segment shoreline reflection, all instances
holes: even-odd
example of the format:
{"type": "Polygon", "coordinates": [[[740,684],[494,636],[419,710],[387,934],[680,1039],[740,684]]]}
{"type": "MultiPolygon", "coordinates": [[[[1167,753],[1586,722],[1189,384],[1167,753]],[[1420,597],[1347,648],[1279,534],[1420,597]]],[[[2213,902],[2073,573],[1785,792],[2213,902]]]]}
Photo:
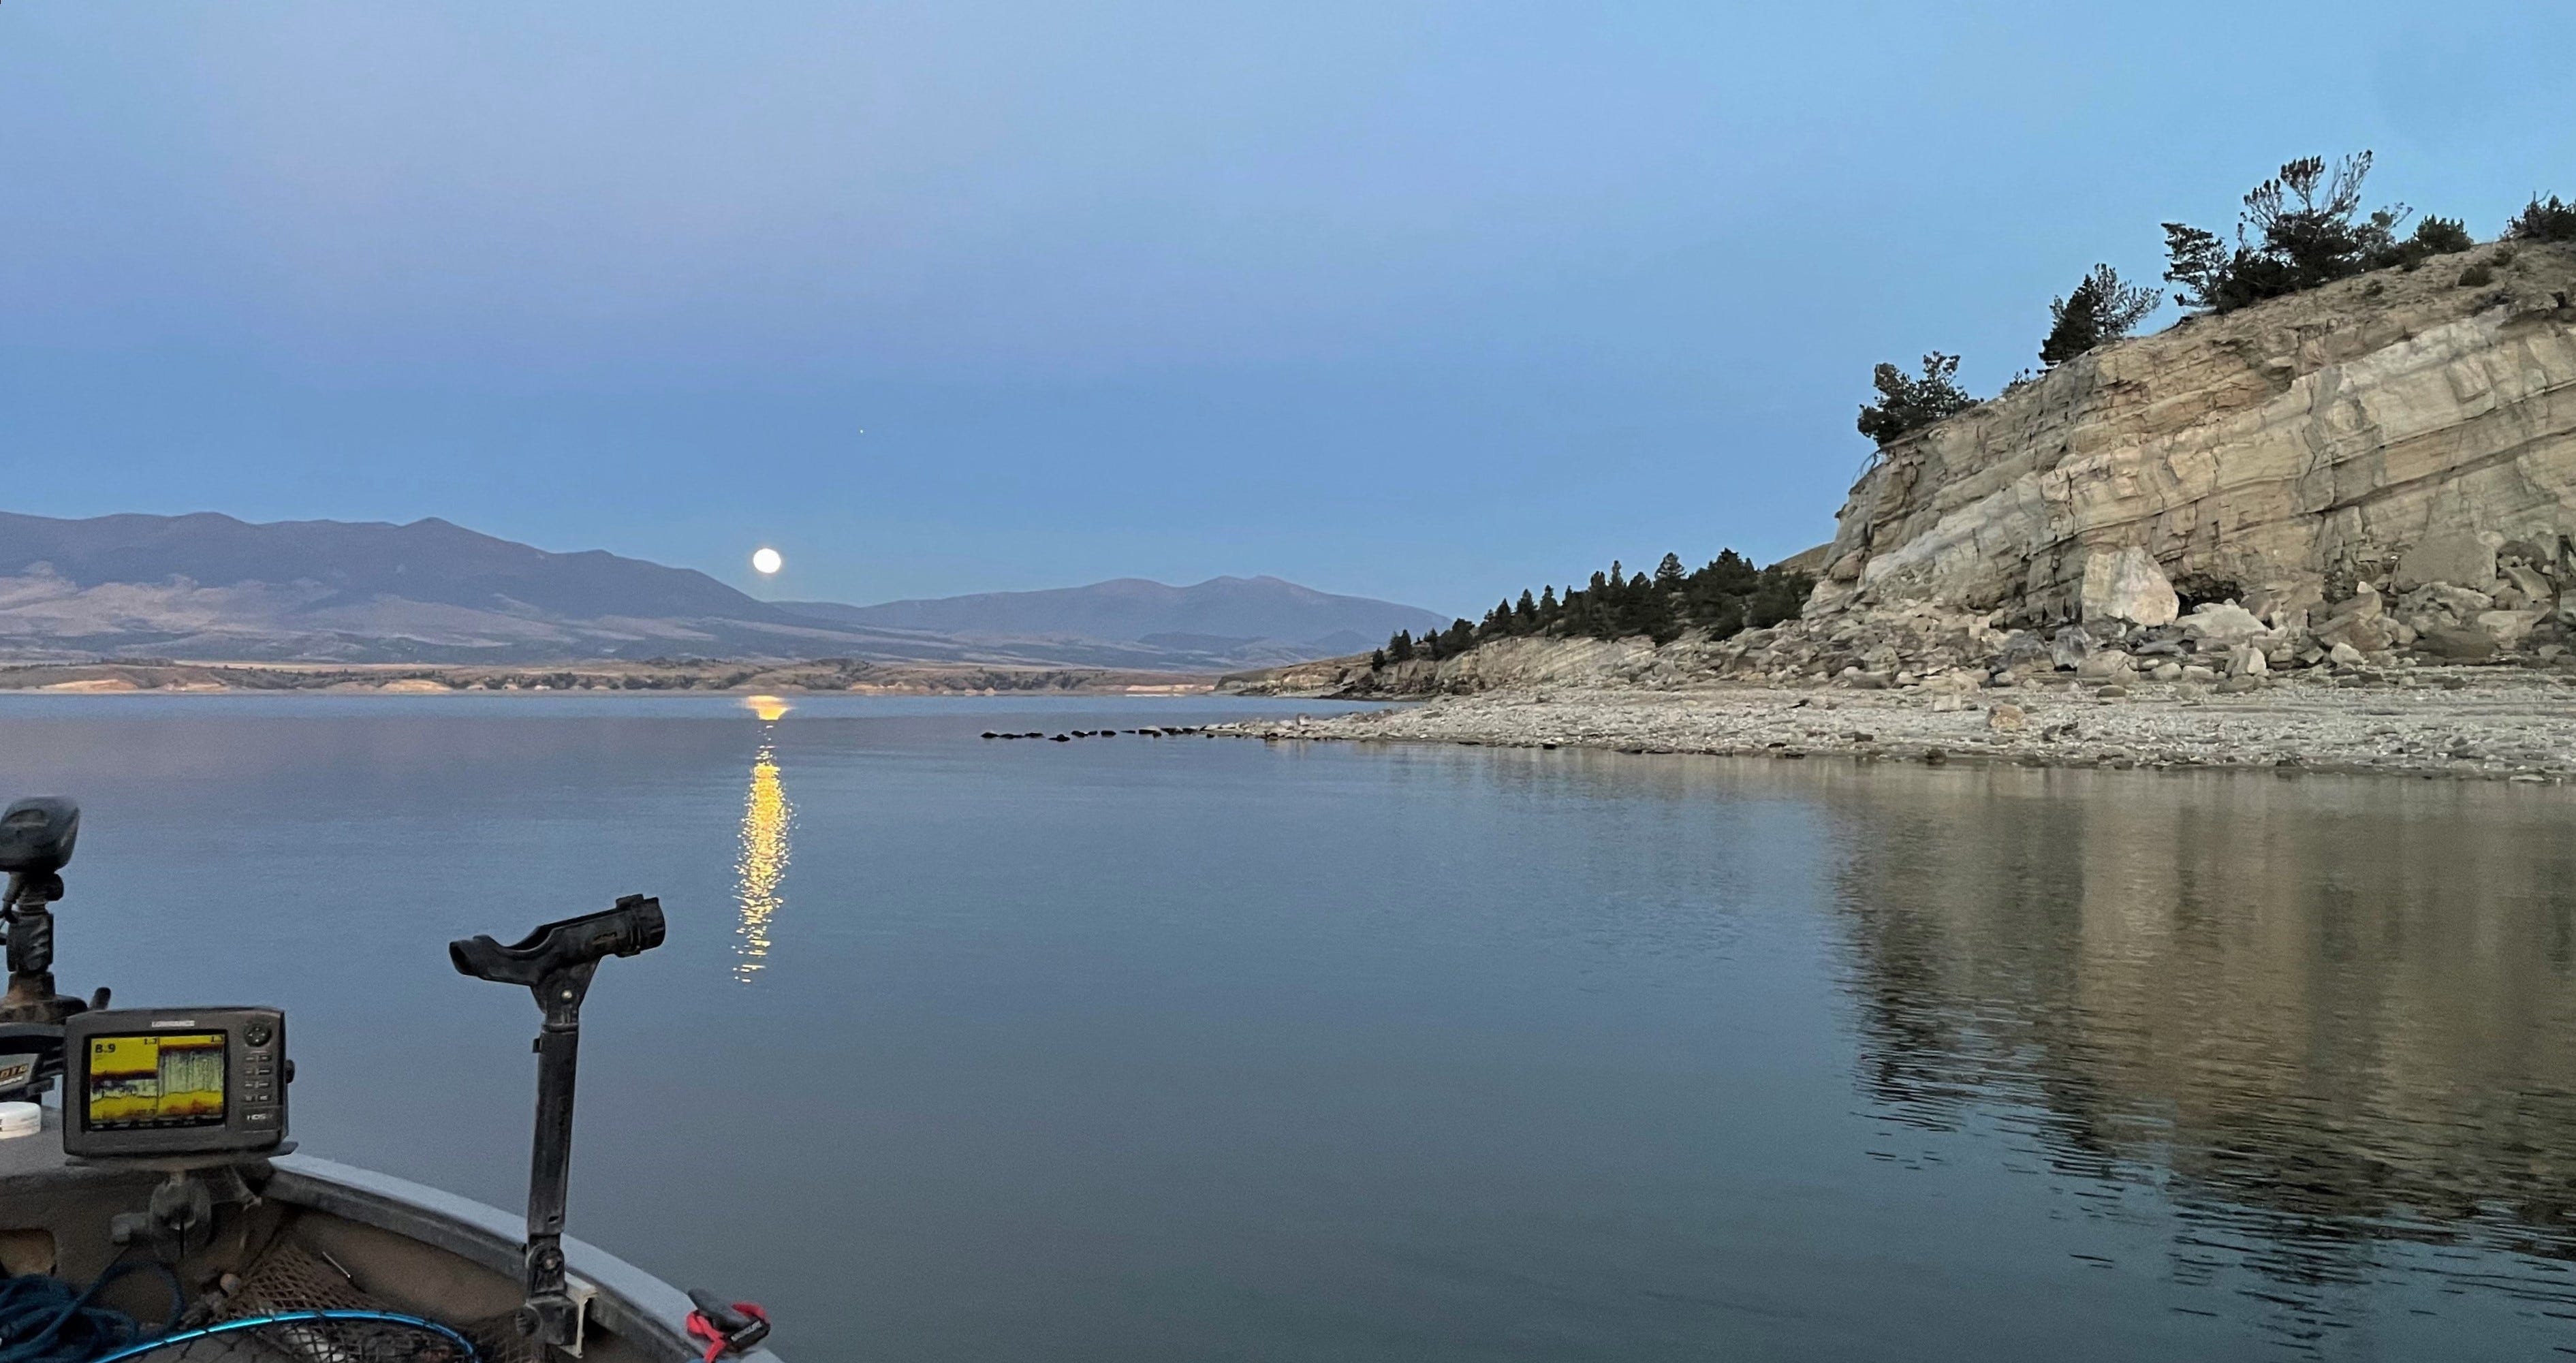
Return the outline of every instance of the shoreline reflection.
{"type": "Polygon", "coordinates": [[[1885,1120],[1928,1141],[1991,1121],[2029,1141],[2051,1174],[2104,1188],[2155,1187],[2174,1209],[2167,1272],[2173,1282],[2222,1285],[2282,1308],[2286,1335],[2344,1317],[2343,1293],[2429,1271],[2451,1291],[2495,1292],[2552,1313],[2576,1309],[2576,1057],[2551,1042],[2576,1028],[2576,862],[2542,804],[2492,792],[2351,790],[2323,782],[2093,780],[2083,774],[2002,773],[1910,789],[1904,801],[1835,800],[1853,828],[1839,887],[1865,1088],[1885,1120]]]}

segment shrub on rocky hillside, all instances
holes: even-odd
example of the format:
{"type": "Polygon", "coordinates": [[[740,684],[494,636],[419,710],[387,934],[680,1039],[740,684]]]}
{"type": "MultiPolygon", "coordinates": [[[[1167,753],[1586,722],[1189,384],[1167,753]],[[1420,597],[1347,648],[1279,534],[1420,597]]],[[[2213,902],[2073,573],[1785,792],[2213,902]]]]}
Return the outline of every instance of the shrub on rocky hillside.
{"type": "Polygon", "coordinates": [[[2373,268],[2394,263],[2410,269],[2432,256],[2466,251],[2476,244],[2462,219],[2447,219],[2429,214],[2420,221],[2412,234],[2373,262],[2373,268]]]}
{"type": "Polygon", "coordinates": [[[1976,405],[1976,400],[1957,384],[1954,377],[1961,357],[1935,352],[1923,356],[1921,377],[1908,377],[1893,364],[1881,363],[1873,371],[1873,385],[1880,399],[1860,409],[1856,428],[1882,447],[1908,434],[1976,405]]]}
{"type": "Polygon", "coordinates": [[[2576,203],[2563,203],[2555,194],[2544,200],[2535,195],[2527,207],[2509,222],[2506,234],[2509,238],[2557,242],[2576,242],[2576,203]]]}

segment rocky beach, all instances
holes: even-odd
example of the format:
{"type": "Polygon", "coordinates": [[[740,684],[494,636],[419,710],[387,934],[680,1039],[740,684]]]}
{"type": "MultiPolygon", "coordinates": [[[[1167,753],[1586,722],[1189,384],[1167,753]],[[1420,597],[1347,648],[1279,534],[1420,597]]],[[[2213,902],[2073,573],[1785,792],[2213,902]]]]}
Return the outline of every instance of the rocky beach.
{"type": "Polygon", "coordinates": [[[1364,713],[1215,726],[1210,732],[1271,740],[1418,741],[1518,747],[1587,747],[1621,751],[1914,762],[2334,772],[2554,784],[2576,781],[2576,676],[2519,669],[2426,666],[2385,681],[2293,680],[2230,694],[2200,682],[2118,684],[2028,683],[1964,693],[1944,688],[1806,689],[1758,683],[1723,683],[1684,689],[1559,688],[1446,697],[1364,713]]]}
{"type": "MultiPolygon", "coordinates": [[[[1971,613],[1924,602],[1837,611],[1720,640],[1501,641],[1417,672],[1428,702],[1353,715],[1229,726],[1218,731],[1267,738],[1410,740],[1788,757],[1837,754],[1869,759],[2362,772],[2557,783],[2576,778],[2576,658],[2558,614],[2560,570],[2529,567],[2539,548],[2470,542],[2451,571],[2490,590],[2427,581],[2390,596],[2368,582],[2322,613],[2284,607],[2263,618],[2230,599],[2180,613],[2177,596],[2154,563],[2135,553],[2105,554],[2092,574],[2095,618],[2048,631],[2002,628],[1999,612],[1971,613]]],[[[1364,696],[1376,671],[1361,662],[1283,670],[1278,679],[1319,695],[1364,696]]]]}

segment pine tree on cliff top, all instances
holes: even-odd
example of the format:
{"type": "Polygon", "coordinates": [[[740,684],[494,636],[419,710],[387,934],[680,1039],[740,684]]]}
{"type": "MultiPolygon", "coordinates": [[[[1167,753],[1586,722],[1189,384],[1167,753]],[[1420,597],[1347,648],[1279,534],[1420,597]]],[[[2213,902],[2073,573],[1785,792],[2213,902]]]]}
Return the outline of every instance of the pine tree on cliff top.
{"type": "Polygon", "coordinates": [[[1872,382],[1880,401],[1861,407],[1857,423],[1858,431],[1884,447],[1905,435],[1975,406],[1977,402],[1954,379],[1961,357],[1936,351],[1923,356],[1921,377],[1909,377],[1892,364],[1881,363],[1874,368],[1872,382]]]}
{"type": "Polygon", "coordinates": [[[2232,249],[2213,232],[2180,223],[2165,223],[2169,262],[2164,278],[2183,287],[2175,299],[2183,305],[2221,312],[2308,289],[2384,265],[2403,263],[2410,245],[2436,250],[2454,240],[2449,230],[2419,231],[2417,242],[2401,243],[2394,231],[2412,212],[2398,203],[2361,216],[2361,188],[2373,161],[2365,150],[2332,163],[2316,155],[2293,160],[2245,195],[2232,249]]]}
{"type": "Polygon", "coordinates": [[[2127,285],[2109,264],[2097,264],[2066,298],[2051,300],[2052,326],[2039,352],[2044,364],[2053,367],[2106,343],[2126,336],[2162,303],[2155,287],[2127,285]]]}

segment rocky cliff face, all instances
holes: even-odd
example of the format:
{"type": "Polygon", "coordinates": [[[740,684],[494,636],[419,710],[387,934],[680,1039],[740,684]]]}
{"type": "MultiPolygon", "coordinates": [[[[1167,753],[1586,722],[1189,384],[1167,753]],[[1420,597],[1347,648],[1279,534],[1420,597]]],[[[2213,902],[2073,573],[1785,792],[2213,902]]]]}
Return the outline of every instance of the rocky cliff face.
{"type": "Polygon", "coordinates": [[[2554,591],[2576,524],[2576,247],[2521,243],[2435,258],[2416,271],[2384,271],[2097,350],[2010,394],[1891,446],[1852,490],[1809,618],[1916,603],[1988,614],[2007,627],[2110,616],[2153,627],[2198,603],[2232,598],[2266,621],[2353,600],[2361,583],[2409,593],[2434,582],[2489,596],[2554,591]]]}
{"type": "Polygon", "coordinates": [[[1802,620],[1717,641],[1692,634],[1656,649],[1645,640],[1516,639],[1487,644],[1455,658],[1370,670],[1364,657],[1230,680],[1240,689],[1308,694],[1423,695],[1545,685],[1693,686],[1715,678],[1942,690],[1955,708],[1965,692],[2063,674],[2110,687],[2149,681],[2250,691],[2287,668],[2360,684],[2409,656],[2576,665],[2576,245],[2515,243],[2434,258],[2415,271],[2388,270],[2098,349],[2011,393],[1891,445],[1852,489],[1831,545],[1799,556],[1822,569],[1802,620]]]}

